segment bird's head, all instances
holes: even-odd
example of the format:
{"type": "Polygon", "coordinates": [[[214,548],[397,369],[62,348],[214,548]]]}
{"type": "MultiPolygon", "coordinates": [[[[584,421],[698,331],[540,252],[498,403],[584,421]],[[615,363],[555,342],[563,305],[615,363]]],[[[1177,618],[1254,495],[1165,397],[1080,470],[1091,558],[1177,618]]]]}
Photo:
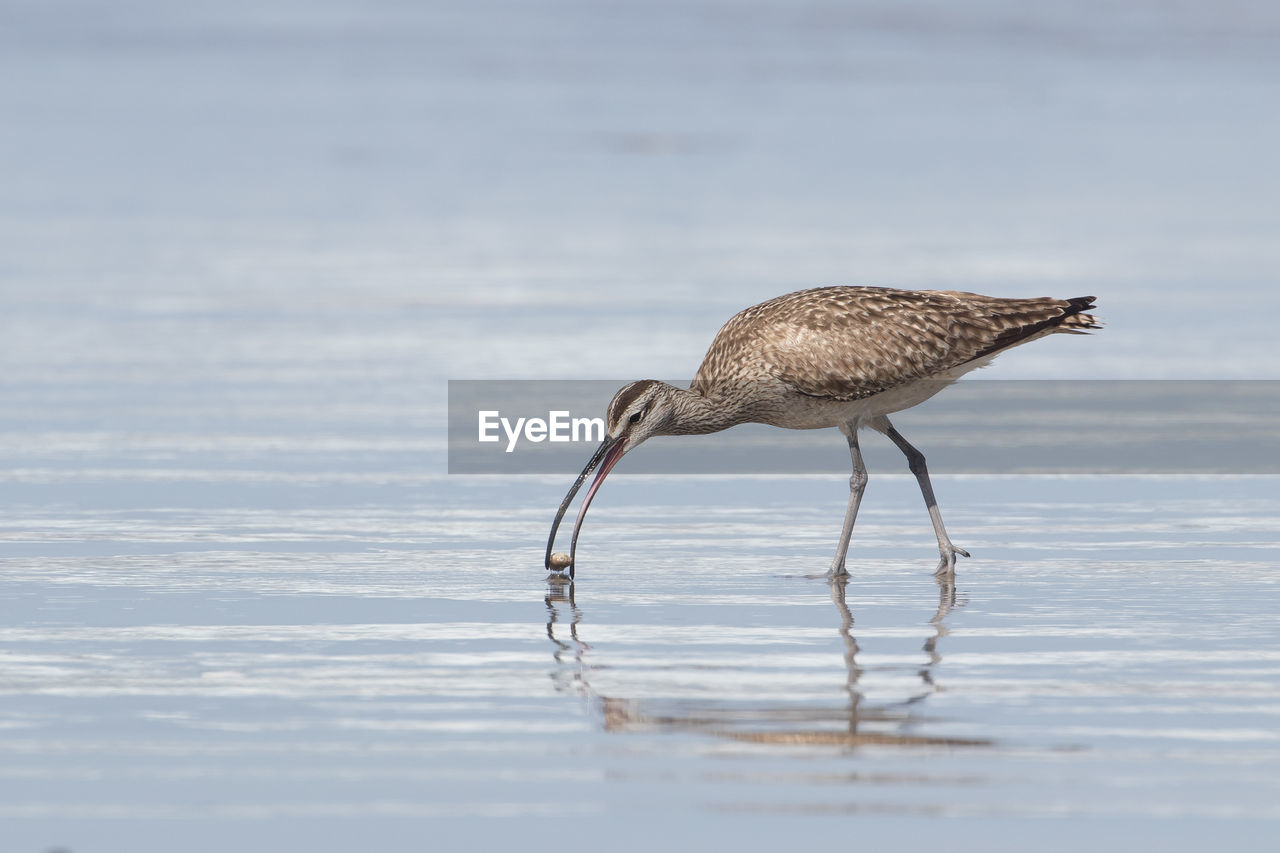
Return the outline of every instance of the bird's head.
{"type": "Polygon", "coordinates": [[[639,380],[622,387],[613,397],[606,411],[606,431],[609,438],[625,441],[626,448],[623,452],[633,449],[652,436],[669,434],[675,420],[675,411],[671,394],[678,389],[657,380],[639,380]]]}
{"type": "Polygon", "coordinates": [[[675,411],[672,394],[676,388],[656,380],[639,380],[622,387],[613,397],[606,411],[606,437],[593,454],[560,505],[552,525],[546,549],[545,566],[552,570],[552,549],[558,528],[568,507],[586,479],[593,471],[598,470],[578,513],[571,540],[568,568],[570,577],[574,576],[577,538],[588,508],[601,484],[623,455],[654,435],[668,434],[675,421],[675,411]]]}

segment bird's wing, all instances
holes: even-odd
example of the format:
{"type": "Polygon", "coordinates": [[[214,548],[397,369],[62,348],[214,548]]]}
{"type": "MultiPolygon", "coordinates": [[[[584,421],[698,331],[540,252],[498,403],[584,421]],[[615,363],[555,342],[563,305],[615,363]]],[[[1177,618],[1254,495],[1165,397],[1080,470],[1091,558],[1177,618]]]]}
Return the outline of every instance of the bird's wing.
{"type": "Polygon", "coordinates": [[[880,288],[840,287],[796,292],[747,309],[729,320],[713,343],[696,381],[706,381],[718,368],[721,374],[736,372],[729,363],[736,361],[740,368],[770,376],[807,395],[842,400],[865,398],[906,383],[935,377],[973,360],[987,357],[1059,327],[1094,328],[1093,318],[1080,313],[1093,299],[1005,299],[951,291],[909,291],[880,288]]]}

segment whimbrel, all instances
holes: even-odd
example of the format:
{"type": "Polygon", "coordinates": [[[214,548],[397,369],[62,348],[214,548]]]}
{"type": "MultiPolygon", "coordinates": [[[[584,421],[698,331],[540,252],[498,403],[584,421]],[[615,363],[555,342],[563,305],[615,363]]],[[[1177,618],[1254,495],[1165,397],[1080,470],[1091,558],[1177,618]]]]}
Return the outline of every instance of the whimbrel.
{"type": "Polygon", "coordinates": [[[620,389],[609,404],[606,417],[607,434],[559,506],[547,544],[545,567],[574,575],[577,540],[585,514],[598,489],[622,456],[653,436],[707,434],[752,421],[792,429],[839,427],[846,437],[853,464],[848,505],[829,577],[846,576],[845,557],[867,478],[858,440],[859,428],[869,427],[884,434],[904,453],[924,497],[941,553],[937,575],[953,576],[957,555],[970,556],[951,542],[940,515],[923,454],[898,433],[886,416],[921,403],[969,371],[984,366],[1004,350],[1053,333],[1081,333],[1101,326],[1087,311],[1096,298],[1001,298],[957,291],[918,291],[852,286],[810,289],[787,294],[746,309],[733,316],[717,333],[688,391],[653,379],[633,382],[620,389]],[[555,535],[569,505],[589,474],[599,470],[579,510],[568,555],[552,554],[555,535]]]}

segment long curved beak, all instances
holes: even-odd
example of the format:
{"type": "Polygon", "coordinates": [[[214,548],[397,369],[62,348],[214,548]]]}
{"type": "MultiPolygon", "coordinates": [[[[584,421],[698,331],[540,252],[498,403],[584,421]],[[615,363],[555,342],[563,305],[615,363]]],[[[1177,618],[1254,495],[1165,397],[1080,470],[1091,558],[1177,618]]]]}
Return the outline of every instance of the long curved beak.
{"type": "Polygon", "coordinates": [[[545,556],[545,567],[551,571],[551,557],[555,538],[561,522],[569,506],[587,477],[599,466],[599,470],[579,510],[571,538],[569,573],[570,578],[574,578],[576,559],[576,545],[579,533],[588,508],[600,486],[609,473],[626,451],[627,441],[622,437],[606,437],[593,454],[560,505],[553,522],[547,544],[545,556]]]}

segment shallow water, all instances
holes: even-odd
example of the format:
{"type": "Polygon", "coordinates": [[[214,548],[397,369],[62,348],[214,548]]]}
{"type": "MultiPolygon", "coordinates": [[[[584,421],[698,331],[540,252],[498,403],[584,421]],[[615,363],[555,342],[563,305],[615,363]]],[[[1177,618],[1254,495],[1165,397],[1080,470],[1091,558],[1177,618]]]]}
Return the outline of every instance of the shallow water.
{"type": "MultiPolygon", "coordinates": [[[[0,209],[0,850],[27,851],[554,849],[585,842],[604,849],[785,849],[829,843],[893,849],[1268,849],[1280,803],[1280,491],[1273,476],[938,476],[934,479],[953,539],[972,552],[951,589],[933,580],[934,542],[916,487],[892,452],[874,460],[843,588],[823,581],[846,498],[847,451],[832,431],[830,475],[640,477],[624,461],[597,499],[581,539],[576,588],[550,584],[540,562],[550,517],[573,476],[446,476],[447,380],[690,376],[715,330],[734,310],[795,288],[838,283],[972,289],[1003,295],[1097,293],[1107,327],[1096,336],[1043,340],[998,360],[989,378],[1276,379],[1278,174],[1265,166],[1279,148],[1274,4],[1190,5],[888,3],[515,3],[227,2],[209,6],[132,1],[9,5],[0,31],[0,156],[8,165],[0,209]]],[[[895,420],[935,461],[973,446],[930,419],[928,405],[895,420]]],[[[1265,449],[1276,442],[1265,413],[1243,424],[1265,449]]],[[[994,408],[988,450],[1017,428],[994,408]]],[[[1117,442],[1145,440],[1137,417],[1117,442]]]]}
{"type": "MultiPolygon", "coordinates": [[[[424,833],[461,842],[520,844],[531,826],[579,826],[606,845],[638,850],[646,815],[660,813],[693,845],[730,831],[802,837],[847,830],[798,818],[871,817],[855,830],[890,844],[902,821],[946,816],[1000,821],[1012,850],[1025,841],[1054,849],[1144,826],[1174,849],[1193,849],[1206,835],[1245,850],[1280,812],[1280,626],[1275,617],[1280,518],[1273,478],[940,477],[954,537],[972,551],[953,587],[934,580],[931,533],[909,477],[874,479],[855,540],[847,586],[818,580],[840,519],[840,478],[692,478],[673,491],[670,478],[617,477],[586,530],[575,588],[546,583],[539,544],[562,483],[548,479],[425,481],[355,505],[157,510],[144,506],[29,508],[6,520],[1,745],[4,832],[17,843],[55,840],[77,849],[130,849],[167,825],[192,849],[223,849],[263,833],[309,849],[334,849],[363,835],[390,849],[414,849],[424,833]],[[1024,834],[1016,818],[1073,818],[1024,834]],[[429,487],[448,501],[413,500],[415,489],[429,487]],[[88,841],[109,825],[120,846],[88,841]]],[[[945,822],[911,830],[926,839],[964,831],[945,822]]],[[[168,485],[170,504],[192,487],[168,485]]]]}

